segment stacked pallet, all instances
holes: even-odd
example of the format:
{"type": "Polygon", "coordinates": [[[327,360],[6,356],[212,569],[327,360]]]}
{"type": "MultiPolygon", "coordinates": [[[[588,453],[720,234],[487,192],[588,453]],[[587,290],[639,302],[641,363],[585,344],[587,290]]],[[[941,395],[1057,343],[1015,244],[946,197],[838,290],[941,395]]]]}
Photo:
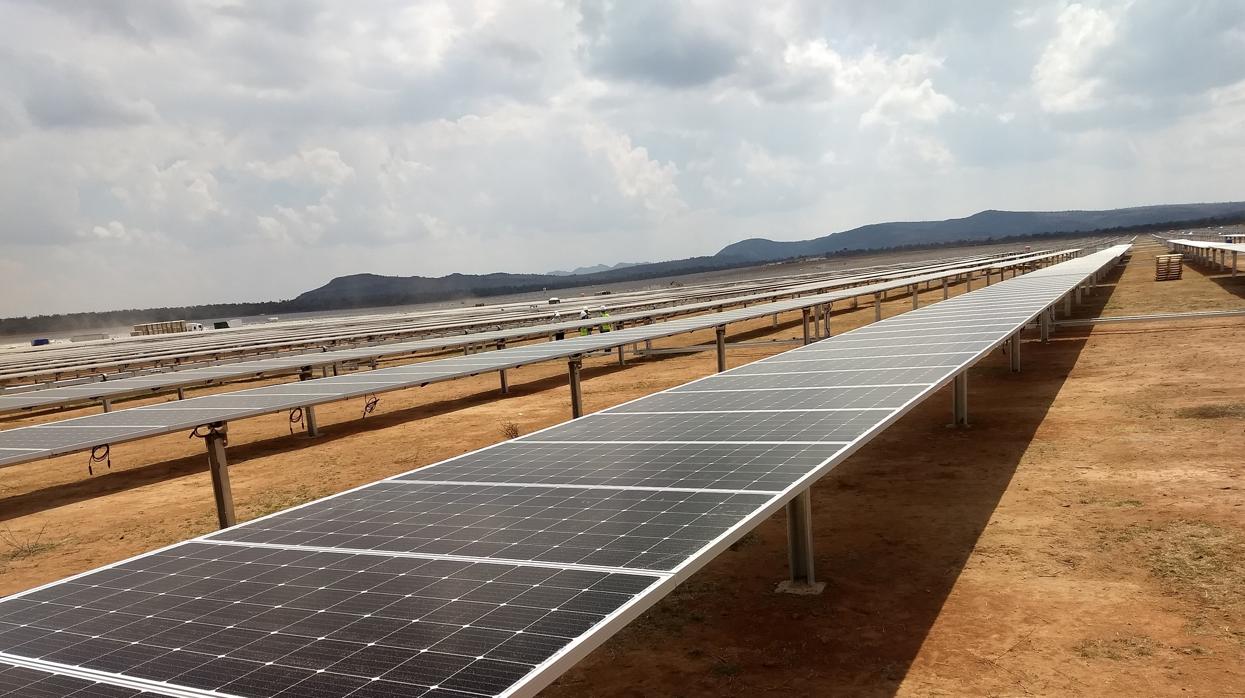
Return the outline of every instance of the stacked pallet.
{"type": "Polygon", "coordinates": [[[1156,281],[1175,280],[1180,280],[1182,273],[1182,255],[1178,254],[1169,254],[1156,256],[1156,281]]]}

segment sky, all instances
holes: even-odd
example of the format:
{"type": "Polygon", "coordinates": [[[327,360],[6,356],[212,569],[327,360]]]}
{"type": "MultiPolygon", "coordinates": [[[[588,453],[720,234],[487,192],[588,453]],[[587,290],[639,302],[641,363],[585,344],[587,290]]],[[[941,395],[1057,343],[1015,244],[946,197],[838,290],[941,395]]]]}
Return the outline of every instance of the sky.
{"type": "Polygon", "coordinates": [[[1245,143],[1245,2],[1162,0],[1081,3],[896,0],[854,2],[517,0],[381,1],[0,0],[0,316],[289,298],[345,274],[435,275],[499,271],[538,272],[602,263],[653,261],[706,254],[743,238],[806,239],[872,222],[956,218],[984,209],[1057,210],[1240,199],[1245,143]]]}

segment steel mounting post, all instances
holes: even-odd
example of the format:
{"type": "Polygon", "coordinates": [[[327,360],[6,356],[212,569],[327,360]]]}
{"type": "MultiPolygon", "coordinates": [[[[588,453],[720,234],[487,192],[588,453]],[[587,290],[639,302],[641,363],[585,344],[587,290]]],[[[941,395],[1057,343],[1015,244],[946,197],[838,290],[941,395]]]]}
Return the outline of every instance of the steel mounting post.
{"type": "MultiPolygon", "coordinates": [[[[315,437],[319,436],[318,425],[314,406],[310,405],[301,407],[306,431],[307,437],[315,437]]],[[[305,367],[300,371],[299,378],[300,382],[308,380],[313,376],[311,367],[305,367]]]]}
{"type": "Polygon", "coordinates": [[[1021,361],[1020,350],[1021,344],[1019,331],[1011,336],[1009,340],[1009,345],[1010,367],[1012,372],[1021,372],[1021,361]]]}
{"type": "Polygon", "coordinates": [[[825,583],[816,581],[811,518],[811,491],[806,488],[793,498],[786,506],[789,554],[789,579],[779,584],[777,591],[783,593],[806,595],[820,594],[824,589],[825,583]]]}
{"type": "Polygon", "coordinates": [[[726,326],[720,325],[715,328],[717,356],[717,372],[724,372],[726,369],[726,326]]]}
{"type": "Polygon", "coordinates": [[[578,418],[583,415],[581,386],[580,381],[582,366],[582,355],[577,355],[572,357],[568,361],[568,372],[571,402],[572,418],[578,418]]]}
{"type": "Polygon", "coordinates": [[[968,380],[967,369],[957,374],[952,381],[953,403],[953,426],[960,427],[968,425],[968,380]]]}
{"type": "MultiPolygon", "coordinates": [[[[509,392],[507,369],[499,369],[500,394],[507,395],[509,392]]],[[[505,349],[507,343],[503,340],[498,340],[495,345],[497,351],[505,349]]]]}
{"type": "Polygon", "coordinates": [[[227,443],[227,424],[219,422],[209,426],[210,431],[204,438],[208,456],[210,472],[219,525],[222,529],[235,525],[236,519],[225,448],[227,443]]]}

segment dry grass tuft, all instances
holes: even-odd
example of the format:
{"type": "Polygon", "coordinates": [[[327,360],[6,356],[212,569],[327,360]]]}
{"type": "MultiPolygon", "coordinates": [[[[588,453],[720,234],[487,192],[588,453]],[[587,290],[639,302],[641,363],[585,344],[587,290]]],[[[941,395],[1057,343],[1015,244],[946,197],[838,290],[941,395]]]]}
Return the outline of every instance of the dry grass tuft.
{"type": "Polygon", "coordinates": [[[60,541],[44,541],[43,537],[46,530],[46,525],[33,535],[24,537],[7,527],[0,534],[0,543],[4,544],[8,549],[3,556],[7,561],[13,561],[27,559],[49,551],[60,545],[60,541]]]}
{"type": "Polygon", "coordinates": [[[521,433],[519,426],[514,421],[506,421],[501,424],[501,432],[505,439],[513,439],[518,437],[521,433]]]}
{"type": "Polygon", "coordinates": [[[1189,521],[1178,521],[1148,530],[1141,538],[1149,549],[1146,556],[1151,572],[1170,592],[1197,602],[1203,606],[1225,609],[1241,604],[1245,599],[1245,538],[1238,532],[1203,522],[1189,521]]]}
{"type": "Polygon", "coordinates": [[[1181,418],[1200,419],[1245,418],[1245,403],[1229,403],[1227,404],[1210,404],[1179,408],[1175,412],[1176,416],[1181,418]]]}
{"type": "Polygon", "coordinates": [[[1079,656],[1086,659],[1126,660],[1153,656],[1156,645],[1153,640],[1145,636],[1131,636],[1108,639],[1083,640],[1075,645],[1072,650],[1079,656]]]}
{"type": "Polygon", "coordinates": [[[246,507],[246,520],[258,518],[311,501],[319,496],[307,486],[301,486],[293,492],[275,493],[268,493],[246,507]]]}

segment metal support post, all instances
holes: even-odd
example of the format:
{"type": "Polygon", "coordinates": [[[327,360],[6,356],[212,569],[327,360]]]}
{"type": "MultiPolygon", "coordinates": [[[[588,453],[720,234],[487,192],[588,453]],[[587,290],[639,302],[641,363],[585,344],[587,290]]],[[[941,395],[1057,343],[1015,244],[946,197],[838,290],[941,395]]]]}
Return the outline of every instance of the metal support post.
{"type": "Polygon", "coordinates": [[[582,404],[582,397],[580,381],[580,377],[582,366],[582,357],[577,355],[568,360],[568,371],[571,400],[572,418],[578,418],[583,415],[582,404]]]}
{"type": "Polygon", "coordinates": [[[1238,275],[1238,251],[1232,251],[1232,256],[1231,275],[1235,277],[1238,275]]]}
{"type": "Polygon", "coordinates": [[[972,282],[973,274],[971,271],[966,274],[966,291],[972,291],[972,282]]]}
{"type": "Polygon", "coordinates": [[[880,293],[874,292],[874,318],[875,322],[881,320],[882,318],[881,299],[882,297],[880,293]]]}
{"type": "Polygon", "coordinates": [[[802,320],[803,342],[806,346],[811,343],[809,323],[809,308],[802,308],[802,320]]]}
{"type": "Polygon", "coordinates": [[[1079,285],[1075,287],[1074,292],[1075,303],[1078,305],[1082,303],[1083,297],[1083,286],[1079,285]]]}
{"type": "Polygon", "coordinates": [[[832,335],[830,323],[833,306],[832,302],[825,304],[824,317],[825,323],[824,321],[825,338],[830,338],[832,335]]]}
{"type": "Polygon", "coordinates": [[[1064,312],[1065,316],[1071,316],[1073,307],[1073,297],[1072,293],[1067,293],[1064,297],[1064,312]]]}
{"type": "Polygon", "coordinates": [[[821,593],[825,586],[824,582],[816,582],[811,517],[811,495],[809,489],[805,489],[787,504],[786,509],[788,530],[789,562],[790,579],[779,585],[777,591],[781,593],[812,595],[821,593]]]}
{"type": "Polygon", "coordinates": [[[112,408],[112,404],[110,398],[102,398],[101,401],[102,408],[104,413],[110,412],[112,408]]]}
{"type": "Polygon", "coordinates": [[[918,309],[919,305],[919,285],[913,285],[912,290],[912,309],[914,310],[918,309]]]}
{"type": "Polygon", "coordinates": [[[990,271],[991,270],[987,269],[985,271],[985,286],[989,286],[991,282],[990,281],[991,276],[990,271]]]}
{"type": "MultiPolygon", "coordinates": [[[[505,369],[501,369],[498,371],[499,375],[500,389],[501,394],[505,395],[509,393],[507,370],[505,369]]],[[[506,344],[504,340],[498,340],[495,345],[497,350],[502,350],[505,348],[506,344]]]]}
{"type": "Polygon", "coordinates": [[[309,437],[315,437],[319,436],[317,419],[314,406],[304,406],[302,409],[304,422],[306,429],[306,435],[309,437]]]}
{"type": "Polygon", "coordinates": [[[177,399],[182,400],[186,399],[185,389],[180,387],[177,390],[177,399]]]}
{"type": "MultiPolygon", "coordinates": [[[[306,432],[308,437],[315,437],[319,435],[318,430],[318,426],[313,406],[308,405],[302,407],[304,422],[306,426],[306,432]]],[[[312,368],[308,366],[301,369],[299,375],[299,381],[305,381],[313,378],[312,368]]]]}
{"type": "Polygon", "coordinates": [[[723,372],[726,370],[726,328],[722,325],[715,327],[717,355],[717,372],[723,372]]]}
{"type": "Polygon", "coordinates": [[[943,277],[941,281],[942,297],[943,300],[947,300],[949,297],[949,287],[947,278],[943,277]]]}
{"type": "Polygon", "coordinates": [[[212,430],[204,437],[208,455],[209,467],[219,524],[222,529],[235,525],[236,520],[225,450],[226,438],[223,423],[212,424],[212,430]]]}
{"type": "Polygon", "coordinates": [[[772,327],[777,328],[779,323],[778,317],[778,313],[774,313],[772,317],[772,327]]]}
{"type": "Polygon", "coordinates": [[[1021,368],[1020,351],[1021,344],[1020,339],[1020,332],[1013,334],[1009,341],[1009,349],[1011,372],[1020,372],[1021,368]]]}
{"type": "Polygon", "coordinates": [[[1047,309],[1042,312],[1039,317],[1039,324],[1041,343],[1048,343],[1053,322],[1053,309],[1047,309]]]}
{"type": "Polygon", "coordinates": [[[852,303],[851,307],[853,310],[858,308],[859,306],[859,297],[855,295],[852,299],[852,303]]]}
{"type": "Polygon", "coordinates": [[[954,377],[952,384],[953,386],[953,425],[959,427],[968,425],[968,380],[967,371],[962,371],[954,377]]]}

